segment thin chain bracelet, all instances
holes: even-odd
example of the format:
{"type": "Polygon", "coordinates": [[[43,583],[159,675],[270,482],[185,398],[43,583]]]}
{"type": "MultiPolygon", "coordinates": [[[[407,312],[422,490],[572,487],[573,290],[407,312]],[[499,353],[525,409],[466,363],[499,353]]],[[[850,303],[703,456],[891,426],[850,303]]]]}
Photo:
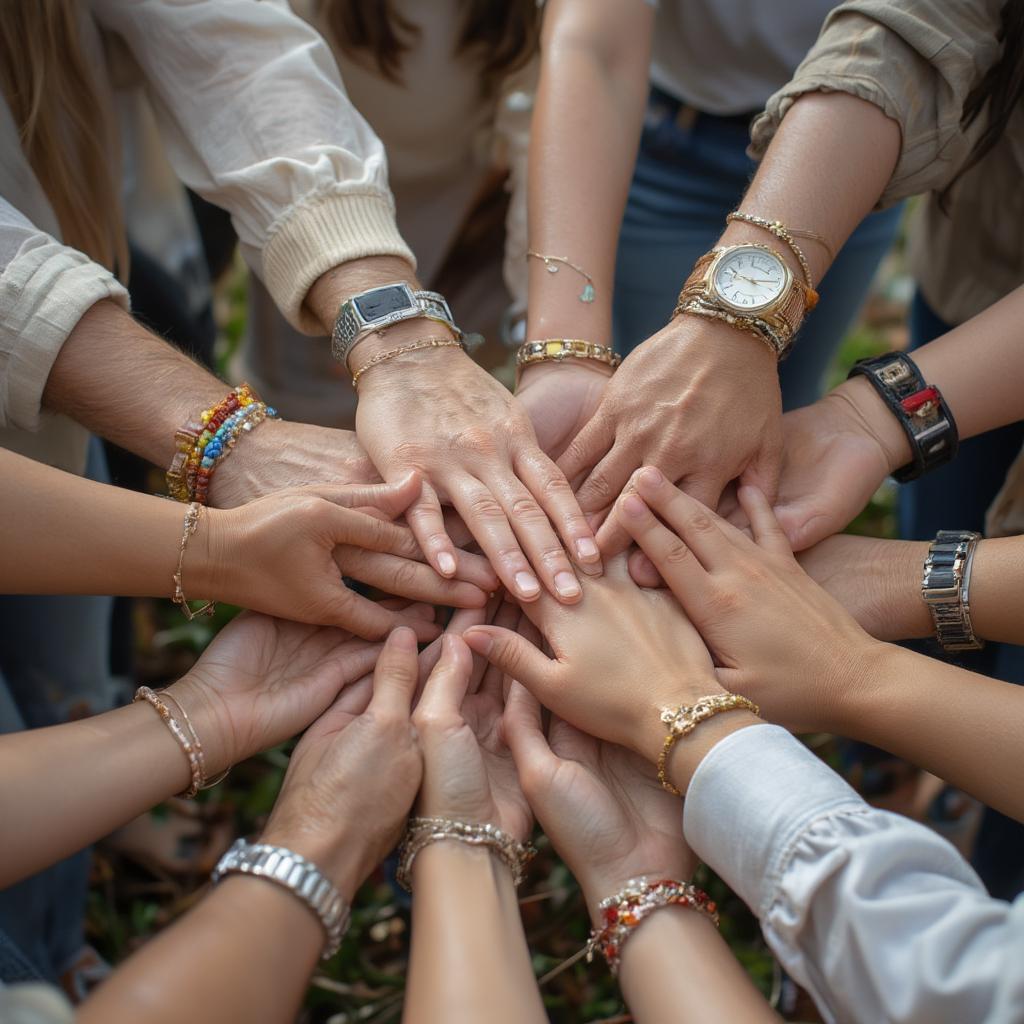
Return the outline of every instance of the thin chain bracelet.
{"type": "Polygon", "coordinates": [[[352,387],[358,391],[358,383],[363,374],[372,367],[405,354],[427,349],[454,347],[465,348],[461,341],[448,337],[441,337],[424,338],[419,341],[380,353],[374,356],[365,364],[352,374],[352,387]]]}
{"type": "Polygon", "coordinates": [[[184,706],[168,688],[159,692],[159,696],[164,700],[172,701],[179,713],[199,753],[203,777],[199,790],[206,790],[212,788],[224,780],[232,770],[230,765],[213,779],[206,779],[205,756],[198,734],[184,706]]]}
{"type": "Polygon", "coordinates": [[[726,222],[742,221],[759,227],[767,231],[785,243],[790,249],[800,265],[805,281],[807,293],[807,312],[811,311],[818,302],[819,296],[815,288],[809,266],[803,251],[797,244],[793,236],[798,233],[818,241],[825,246],[827,251],[831,252],[825,239],[816,233],[803,231],[799,232],[792,231],[779,221],[771,221],[766,218],[736,210],[727,215],[726,222]]]}
{"type": "Polygon", "coordinates": [[[526,253],[526,259],[534,258],[541,260],[549,273],[554,274],[558,272],[560,264],[567,266],[585,279],[586,283],[578,297],[579,301],[589,304],[595,301],[596,291],[593,279],[583,268],[571,261],[566,257],[541,253],[531,250],[526,253]]]}
{"type": "Polygon", "coordinates": [[[201,745],[193,740],[178,721],[172,714],[160,695],[147,686],[140,686],[134,695],[133,702],[145,701],[153,707],[182,749],[188,761],[191,775],[191,785],[178,796],[189,799],[194,798],[205,782],[204,765],[201,745]]]}
{"type": "Polygon", "coordinates": [[[212,600],[206,602],[200,608],[193,610],[190,606],[183,590],[183,563],[188,542],[197,529],[205,506],[194,501],[189,504],[183,522],[183,528],[176,570],[173,576],[174,590],[171,601],[179,606],[188,621],[200,616],[208,617],[213,615],[216,609],[216,602],[212,600]]]}

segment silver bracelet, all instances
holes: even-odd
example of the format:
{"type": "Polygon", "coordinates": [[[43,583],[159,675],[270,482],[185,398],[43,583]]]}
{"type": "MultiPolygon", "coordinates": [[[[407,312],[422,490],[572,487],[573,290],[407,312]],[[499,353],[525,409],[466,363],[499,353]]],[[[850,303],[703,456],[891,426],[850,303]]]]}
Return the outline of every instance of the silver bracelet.
{"type": "Polygon", "coordinates": [[[968,531],[939,531],[928,552],[924,565],[921,589],[923,600],[927,603],[935,625],[937,641],[948,652],[982,649],[984,641],[976,638],[970,616],[970,583],[975,551],[981,534],[968,531]]]}
{"type": "Polygon", "coordinates": [[[338,950],[350,920],[350,907],[334,886],[313,863],[286,848],[267,844],[254,844],[239,838],[223,856],[211,874],[214,885],[227,875],[239,873],[265,879],[286,888],[302,901],[318,918],[326,934],[326,941],[322,955],[325,960],[333,956],[338,950]]]}

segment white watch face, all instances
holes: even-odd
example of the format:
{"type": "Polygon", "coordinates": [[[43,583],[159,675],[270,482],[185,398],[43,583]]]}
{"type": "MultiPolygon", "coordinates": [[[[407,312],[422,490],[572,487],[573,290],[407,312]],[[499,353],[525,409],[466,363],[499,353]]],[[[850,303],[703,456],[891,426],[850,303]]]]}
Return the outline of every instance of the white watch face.
{"type": "Polygon", "coordinates": [[[737,310],[754,312],[771,304],[781,296],[787,287],[789,275],[788,270],[782,260],[770,252],[753,246],[740,246],[726,253],[717,263],[712,281],[712,286],[718,297],[737,310]]]}

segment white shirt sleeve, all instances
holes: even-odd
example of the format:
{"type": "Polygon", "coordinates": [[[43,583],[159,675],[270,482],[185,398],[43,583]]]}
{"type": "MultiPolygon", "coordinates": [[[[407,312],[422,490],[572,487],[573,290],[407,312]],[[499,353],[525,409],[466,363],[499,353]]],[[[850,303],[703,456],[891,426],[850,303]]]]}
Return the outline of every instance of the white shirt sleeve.
{"type": "Polygon", "coordinates": [[[75,249],[69,248],[36,227],[7,201],[0,197],[0,331],[0,428],[11,427],[26,431],[39,430],[42,396],[52,365],[69,334],[90,306],[103,299],[111,299],[128,309],[128,293],[115,277],[106,269],[75,249]]]}
{"type": "Polygon", "coordinates": [[[786,970],[811,993],[828,1021],[1000,1024],[1024,1020],[1024,896],[1012,904],[990,898],[973,871],[949,843],[926,828],[901,816],[871,808],[839,777],[784,729],[760,724],[731,734],[709,752],[695,774],[685,800],[684,830],[691,847],[740,895],[760,920],[766,940],[786,970]]]}
{"type": "Polygon", "coordinates": [[[278,306],[293,324],[307,333],[322,333],[322,328],[301,308],[310,285],[323,273],[342,262],[371,255],[395,255],[413,263],[413,256],[397,230],[383,144],[347,98],[331,51],[320,36],[278,0],[92,0],[97,22],[124,40],[144,74],[169,158],[180,179],[209,201],[230,211],[247,263],[260,275],[278,306]]]}

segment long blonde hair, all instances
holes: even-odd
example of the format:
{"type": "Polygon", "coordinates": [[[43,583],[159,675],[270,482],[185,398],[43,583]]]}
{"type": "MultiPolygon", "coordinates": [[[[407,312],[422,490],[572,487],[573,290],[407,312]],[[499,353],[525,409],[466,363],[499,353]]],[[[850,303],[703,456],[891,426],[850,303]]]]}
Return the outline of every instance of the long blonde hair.
{"type": "Polygon", "coordinates": [[[64,243],[79,250],[110,269],[127,274],[127,245],[121,209],[117,159],[109,112],[102,105],[81,40],[77,0],[0,0],[0,84],[20,135],[21,147],[57,218],[64,243]]]}

